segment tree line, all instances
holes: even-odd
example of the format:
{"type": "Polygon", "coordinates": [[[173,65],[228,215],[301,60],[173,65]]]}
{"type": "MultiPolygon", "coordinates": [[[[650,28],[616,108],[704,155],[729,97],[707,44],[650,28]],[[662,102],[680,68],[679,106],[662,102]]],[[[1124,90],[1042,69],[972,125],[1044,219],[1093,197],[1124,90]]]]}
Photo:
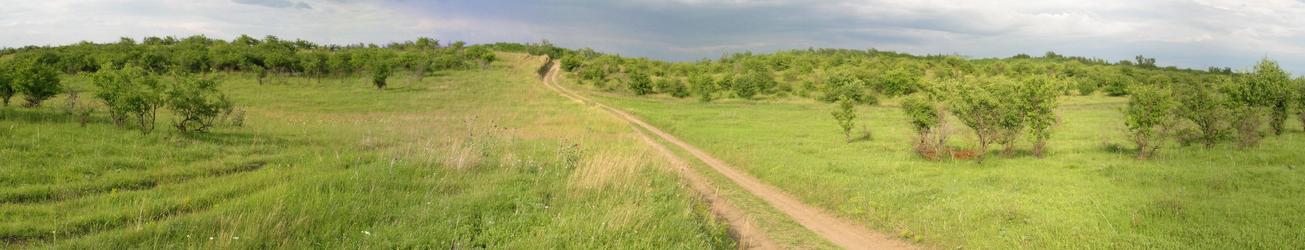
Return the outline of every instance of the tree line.
{"type": "Polygon", "coordinates": [[[831,114],[848,142],[853,139],[857,105],[877,105],[880,98],[897,98],[916,132],[915,151],[927,159],[960,156],[982,160],[990,145],[1002,145],[1002,155],[1012,155],[1016,144],[1024,138],[1032,143],[1032,154],[1041,158],[1046,152],[1046,143],[1060,119],[1056,116],[1057,98],[1064,95],[1087,95],[1128,96],[1130,102],[1121,112],[1140,159],[1147,159],[1167,140],[1176,140],[1183,144],[1199,143],[1208,146],[1231,139],[1244,148],[1253,147],[1264,134],[1260,127],[1267,124],[1272,134],[1282,134],[1285,120],[1294,112],[1305,124],[1305,79],[1293,79],[1273,62],[1266,59],[1249,72],[1237,72],[1229,68],[1187,69],[1157,66],[1155,59],[1139,55],[1132,60],[1113,62],[1092,58],[1064,56],[1053,52],[1037,57],[1022,54],[1007,58],[970,59],[951,55],[917,55],[877,50],[815,49],[782,51],[769,54],[735,53],[716,59],[691,62],[668,62],[600,53],[588,48],[555,52],[562,69],[575,75],[579,82],[607,91],[640,95],[664,94],[680,98],[695,97],[703,103],[725,98],[752,99],[802,97],[838,104],[831,114]],[[977,152],[954,152],[946,147],[947,116],[957,119],[974,134],[977,152]]]}
{"type": "Polygon", "coordinates": [[[59,94],[68,94],[70,112],[88,116],[96,105],[77,105],[78,91],[65,87],[61,78],[70,75],[84,74],[88,76],[95,87],[95,97],[102,103],[113,123],[121,127],[133,125],[146,133],[151,132],[159,109],[172,111],[178,119],[172,125],[182,132],[205,131],[221,120],[243,120],[243,114],[238,112],[228,98],[218,90],[219,80],[215,73],[239,73],[253,75],[260,84],[268,76],[296,76],[318,79],[368,74],[373,85],[381,89],[385,88],[388,78],[396,71],[407,71],[420,77],[442,70],[461,70],[488,67],[496,58],[490,46],[468,46],[460,40],[443,46],[438,39],[424,38],[381,46],[375,44],[323,45],[301,40],[288,41],[271,35],[258,40],[244,34],[230,41],[197,36],[183,38],[165,37],[146,37],[140,42],[127,37],[111,43],[84,42],[60,46],[34,46],[0,49],[0,98],[7,107],[14,96],[22,96],[25,107],[38,107],[45,101],[59,94]]]}

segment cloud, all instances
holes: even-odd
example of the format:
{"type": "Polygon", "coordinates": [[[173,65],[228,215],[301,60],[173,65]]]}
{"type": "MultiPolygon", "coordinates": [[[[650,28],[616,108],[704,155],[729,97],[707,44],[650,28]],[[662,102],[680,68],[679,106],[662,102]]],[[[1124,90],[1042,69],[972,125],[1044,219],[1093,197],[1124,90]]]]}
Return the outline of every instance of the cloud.
{"type": "Polygon", "coordinates": [[[312,9],[312,7],[304,2],[300,2],[285,0],[233,0],[233,2],[243,4],[256,5],[275,8],[305,9],[312,9]]]}

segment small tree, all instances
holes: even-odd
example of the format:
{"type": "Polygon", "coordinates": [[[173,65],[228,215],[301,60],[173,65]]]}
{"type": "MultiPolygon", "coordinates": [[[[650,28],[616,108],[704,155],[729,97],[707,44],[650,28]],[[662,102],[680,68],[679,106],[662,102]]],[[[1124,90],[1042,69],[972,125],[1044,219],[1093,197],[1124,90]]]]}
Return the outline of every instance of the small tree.
{"type": "Polygon", "coordinates": [[[1180,84],[1176,91],[1176,95],[1179,103],[1177,115],[1196,126],[1196,133],[1193,137],[1207,148],[1212,148],[1216,142],[1226,137],[1230,126],[1229,119],[1234,106],[1220,90],[1225,87],[1222,81],[1201,81],[1187,84],[1180,84]]]}
{"type": "Polygon", "coordinates": [[[118,70],[113,70],[108,67],[101,67],[100,71],[92,75],[92,81],[97,87],[96,97],[104,101],[116,126],[124,126],[128,117],[134,117],[142,132],[143,133],[150,133],[154,127],[158,109],[166,104],[163,86],[143,68],[129,65],[118,70]]]}
{"type": "Polygon", "coordinates": [[[387,80],[391,73],[391,66],[387,63],[381,62],[377,62],[372,65],[371,74],[372,72],[372,82],[378,90],[383,90],[387,85],[387,80]]]}
{"type": "Polygon", "coordinates": [[[1255,67],[1254,71],[1243,78],[1243,88],[1236,97],[1245,104],[1269,109],[1269,124],[1275,134],[1281,134],[1284,129],[1284,125],[1288,115],[1289,106],[1292,93],[1289,83],[1290,79],[1288,74],[1280,68],[1276,62],[1268,59],[1262,59],[1255,67]]]}
{"type": "Polygon", "coordinates": [[[650,79],[647,75],[640,71],[632,71],[629,76],[628,88],[636,95],[644,95],[653,93],[653,85],[650,79]]]}
{"type": "Polygon", "coordinates": [[[9,64],[0,64],[0,99],[3,99],[3,106],[9,106],[11,98],[16,94],[16,87],[11,76],[10,76],[13,69],[9,64]]]}
{"type": "Polygon", "coordinates": [[[699,96],[699,100],[705,103],[713,101],[713,96],[716,89],[716,83],[707,75],[699,73],[690,77],[689,83],[693,88],[695,93],[699,96]]]}
{"type": "Polygon", "coordinates": [[[1129,105],[1124,109],[1126,125],[1131,134],[1133,142],[1138,146],[1138,159],[1144,160],[1149,158],[1164,143],[1172,129],[1176,120],[1174,113],[1177,103],[1167,89],[1163,89],[1153,86],[1136,86],[1128,91],[1131,95],[1129,105]]]}
{"type": "Polygon", "coordinates": [[[834,118],[842,130],[845,136],[845,141],[850,143],[852,141],[851,132],[854,127],[856,115],[855,104],[850,100],[845,100],[838,101],[839,105],[839,108],[831,113],[834,118]]]}
{"type": "Polygon", "coordinates": [[[688,89],[685,85],[684,82],[679,79],[670,79],[669,82],[669,86],[666,91],[672,96],[677,98],[681,98],[688,97],[690,94],[688,89]]]}
{"type": "Polygon", "coordinates": [[[59,72],[49,65],[35,62],[25,62],[19,64],[11,75],[15,91],[24,94],[28,107],[35,107],[40,105],[44,101],[52,97],[60,92],[62,87],[58,76],[59,72]]]}
{"type": "Polygon", "coordinates": [[[986,154],[989,145],[1001,139],[1007,128],[1003,124],[1003,119],[1010,119],[1011,102],[999,98],[993,92],[995,87],[981,80],[967,83],[954,84],[951,86],[953,99],[950,100],[950,109],[961,122],[971,128],[978,140],[979,151],[977,160],[981,160],[986,154]]]}
{"type": "Polygon", "coordinates": [[[924,94],[912,94],[903,99],[901,106],[917,136],[914,145],[916,152],[923,157],[933,160],[937,160],[944,152],[943,148],[946,138],[945,130],[942,129],[943,121],[943,113],[940,106],[934,102],[930,100],[928,96],[924,94]]]}
{"type": "Polygon", "coordinates": [[[1298,109],[1298,115],[1304,130],[1305,128],[1305,77],[1301,77],[1297,79],[1296,78],[1295,83],[1296,92],[1295,99],[1296,105],[1298,109]]]}
{"type": "Polygon", "coordinates": [[[1025,79],[1020,86],[1019,97],[1019,101],[1025,122],[1029,130],[1029,134],[1033,141],[1034,145],[1033,152],[1035,156],[1042,157],[1045,151],[1046,142],[1050,137],[1052,133],[1051,129],[1057,121],[1054,111],[1058,106],[1057,97],[1058,97],[1055,79],[1048,77],[1031,77],[1025,79]]]}
{"type": "Polygon", "coordinates": [[[185,76],[178,76],[174,83],[167,91],[168,106],[176,115],[173,125],[181,132],[205,132],[214,125],[217,117],[221,114],[228,112],[233,106],[229,99],[217,89],[218,82],[211,79],[205,79],[187,75],[185,76]]]}

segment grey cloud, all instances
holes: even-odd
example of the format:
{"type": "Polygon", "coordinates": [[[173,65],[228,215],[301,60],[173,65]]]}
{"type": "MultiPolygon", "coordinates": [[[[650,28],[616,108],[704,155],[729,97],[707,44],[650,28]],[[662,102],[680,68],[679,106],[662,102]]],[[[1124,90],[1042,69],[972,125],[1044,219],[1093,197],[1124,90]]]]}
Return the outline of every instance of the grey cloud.
{"type": "Polygon", "coordinates": [[[301,9],[311,9],[313,7],[304,2],[285,0],[232,0],[233,2],[241,4],[255,5],[267,7],[278,8],[301,9]]]}

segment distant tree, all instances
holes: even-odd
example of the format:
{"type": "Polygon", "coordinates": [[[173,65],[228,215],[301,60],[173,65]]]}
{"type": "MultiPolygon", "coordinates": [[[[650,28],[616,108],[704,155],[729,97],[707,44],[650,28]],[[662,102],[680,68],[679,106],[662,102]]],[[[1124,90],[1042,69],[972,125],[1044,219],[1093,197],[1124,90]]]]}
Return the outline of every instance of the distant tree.
{"type": "Polygon", "coordinates": [[[854,101],[844,99],[839,101],[839,108],[832,112],[831,114],[837,122],[845,136],[845,141],[850,143],[852,141],[851,132],[855,125],[856,112],[854,101]]]}
{"type": "Polygon", "coordinates": [[[11,64],[6,63],[0,63],[0,99],[3,99],[4,106],[9,106],[10,101],[13,96],[17,93],[16,86],[11,75],[14,70],[11,64]]]}
{"type": "Polygon", "coordinates": [[[672,96],[678,98],[682,98],[687,97],[691,94],[688,89],[685,85],[684,82],[679,79],[670,79],[669,82],[669,88],[665,91],[672,96]]]}
{"type": "Polygon", "coordinates": [[[168,89],[166,95],[168,106],[175,114],[173,126],[181,132],[205,132],[214,125],[220,114],[226,113],[234,107],[231,101],[217,89],[219,83],[211,79],[201,78],[191,75],[179,75],[168,89]]]}
{"type": "Polygon", "coordinates": [[[882,93],[888,96],[898,96],[911,94],[919,90],[920,86],[920,74],[906,68],[899,67],[897,68],[893,68],[884,73],[881,79],[879,88],[882,93]]]}
{"type": "Polygon", "coordinates": [[[825,78],[825,94],[821,97],[821,101],[834,102],[841,100],[850,100],[858,103],[870,105],[877,104],[878,100],[870,90],[865,82],[845,71],[839,71],[831,74],[825,78]]]}
{"type": "Polygon", "coordinates": [[[299,63],[305,73],[310,76],[317,79],[319,83],[322,77],[330,72],[330,57],[326,52],[316,51],[308,51],[299,53],[299,63]]]}
{"type": "Polygon", "coordinates": [[[711,77],[705,74],[698,73],[691,76],[688,83],[693,87],[694,91],[693,92],[699,96],[699,100],[705,103],[713,101],[713,96],[716,89],[716,83],[711,78],[711,77]]]}
{"type": "Polygon", "coordinates": [[[1125,123],[1138,150],[1137,158],[1143,160],[1147,159],[1153,155],[1155,151],[1163,145],[1172,130],[1177,119],[1174,112],[1178,103],[1173,98],[1169,90],[1154,86],[1141,85],[1133,87],[1130,91],[1130,102],[1124,110],[1125,116],[1125,123]]]}
{"type": "Polygon", "coordinates": [[[24,94],[27,103],[26,106],[31,107],[39,106],[42,102],[50,98],[59,93],[63,89],[58,75],[59,73],[52,65],[30,61],[28,62],[20,62],[10,76],[13,82],[14,91],[24,94]]]}
{"type": "Polygon", "coordinates": [[[765,90],[769,86],[774,86],[774,79],[767,73],[759,71],[750,71],[733,79],[731,86],[737,96],[744,99],[750,99],[765,90]]]}
{"type": "Polygon", "coordinates": [[[645,95],[654,93],[653,89],[653,85],[648,75],[640,71],[634,71],[629,73],[629,77],[628,88],[636,95],[645,95]]]}

